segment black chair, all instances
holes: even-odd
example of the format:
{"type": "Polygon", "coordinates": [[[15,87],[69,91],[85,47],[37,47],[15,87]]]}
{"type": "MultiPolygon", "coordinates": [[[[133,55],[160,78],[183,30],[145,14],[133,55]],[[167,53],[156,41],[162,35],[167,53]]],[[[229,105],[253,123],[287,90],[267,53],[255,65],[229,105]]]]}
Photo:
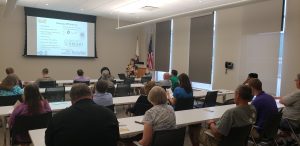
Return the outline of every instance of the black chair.
{"type": "Polygon", "coordinates": [[[129,96],[130,94],[130,85],[126,84],[124,84],[120,83],[122,84],[117,84],[117,86],[115,94],[116,97],[129,96]]]}
{"type": "Polygon", "coordinates": [[[129,108],[128,111],[129,112],[133,114],[133,116],[139,116],[144,115],[146,111],[153,107],[152,105],[140,103],[135,103],[135,104],[133,108],[129,108]]]}
{"type": "Polygon", "coordinates": [[[219,91],[208,91],[203,102],[199,103],[196,103],[198,104],[194,107],[198,108],[211,107],[216,106],[217,102],[216,103],[218,92],[219,91]]]}
{"type": "Polygon", "coordinates": [[[43,88],[56,87],[56,81],[39,81],[39,88],[43,88]]]}
{"type": "Polygon", "coordinates": [[[107,92],[112,94],[113,98],[115,95],[115,87],[114,86],[112,87],[108,87],[107,92]]]}
{"type": "MultiPolygon", "coordinates": [[[[182,128],[167,130],[155,131],[152,138],[151,146],[182,146],[184,145],[184,141],[185,135],[186,127],[182,127],[182,128]]],[[[140,145],[136,143],[138,142],[133,142],[138,145],[140,145]]]]}
{"type": "Polygon", "coordinates": [[[10,141],[11,145],[26,144],[30,144],[31,142],[30,137],[28,133],[29,130],[31,130],[45,128],[47,127],[49,121],[51,120],[52,116],[52,112],[50,112],[46,113],[37,115],[25,116],[18,116],[15,118],[15,122],[10,130],[10,141]],[[17,135],[21,135],[25,137],[24,141],[19,141],[16,138],[17,135]]]}
{"type": "Polygon", "coordinates": [[[115,109],[115,105],[113,104],[109,106],[106,106],[106,108],[110,109],[113,113],[115,109]]]}
{"type": "Polygon", "coordinates": [[[218,145],[221,146],[247,146],[248,144],[248,137],[250,133],[252,126],[253,125],[245,125],[247,126],[239,127],[235,127],[231,128],[231,129],[228,135],[227,136],[223,136],[220,141],[218,145]]]}
{"type": "Polygon", "coordinates": [[[176,129],[168,130],[155,131],[153,137],[152,141],[151,146],[182,146],[184,145],[184,141],[185,135],[186,127],[176,129]]]}
{"type": "Polygon", "coordinates": [[[124,80],[125,80],[126,76],[124,73],[119,73],[121,74],[118,74],[119,79],[124,80]]]}
{"type": "MultiPolygon", "coordinates": [[[[268,117],[264,124],[264,128],[262,132],[260,133],[260,137],[257,139],[256,139],[251,135],[250,135],[255,145],[257,145],[257,143],[266,143],[273,142],[277,144],[278,145],[275,138],[276,138],[280,123],[282,116],[282,110],[279,111],[279,112],[272,115],[268,117]]],[[[255,129],[255,126],[254,127],[255,129]]]]}
{"type": "Polygon", "coordinates": [[[12,96],[0,96],[0,106],[9,106],[13,105],[19,100],[21,102],[23,101],[22,96],[23,95],[16,95],[12,96]]]}
{"type": "Polygon", "coordinates": [[[165,88],[165,92],[166,90],[171,88],[171,86],[161,86],[164,90],[165,88]]]}
{"type": "Polygon", "coordinates": [[[47,99],[50,102],[58,102],[65,101],[65,87],[63,86],[56,86],[58,87],[54,87],[46,88],[46,89],[44,94],[42,94],[46,100],[47,99]]]}
{"type": "Polygon", "coordinates": [[[291,133],[296,140],[299,146],[300,144],[300,139],[298,135],[300,134],[300,126],[299,124],[297,128],[293,128],[292,124],[290,123],[294,121],[296,124],[295,120],[296,121],[295,119],[290,119],[286,118],[282,120],[286,120],[287,123],[289,128],[288,131],[289,132],[291,133]]]}
{"type": "Polygon", "coordinates": [[[151,81],[152,77],[150,76],[144,76],[146,77],[141,77],[141,83],[146,83],[150,81],[151,81]]]}
{"type": "Polygon", "coordinates": [[[124,84],[129,84],[129,85],[133,83],[134,83],[135,79],[134,77],[129,77],[124,79],[124,84]]]}
{"type": "Polygon", "coordinates": [[[234,99],[229,99],[225,101],[224,101],[223,105],[226,105],[235,104],[235,103],[234,99]]]}
{"type": "Polygon", "coordinates": [[[73,83],[83,83],[89,86],[90,85],[90,81],[82,81],[74,80],[73,83]]]}
{"type": "Polygon", "coordinates": [[[184,110],[193,109],[194,105],[194,98],[192,97],[188,98],[182,98],[176,99],[175,107],[174,110],[177,111],[184,110]]]}

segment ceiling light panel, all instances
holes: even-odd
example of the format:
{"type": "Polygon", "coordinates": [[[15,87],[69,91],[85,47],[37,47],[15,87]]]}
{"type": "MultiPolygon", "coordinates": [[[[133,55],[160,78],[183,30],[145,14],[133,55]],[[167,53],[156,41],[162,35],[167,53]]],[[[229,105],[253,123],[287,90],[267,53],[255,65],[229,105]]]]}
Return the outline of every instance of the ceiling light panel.
{"type": "Polygon", "coordinates": [[[143,7],[147,7],[145,6],[152,7],[161,8],[168,5],[169,4],[174,3],[180,0],[136,0],[125,4],[115,9],[115,11],[123,13],[139,13],[147,11],[148,10],[143,9],[143,7]]]}

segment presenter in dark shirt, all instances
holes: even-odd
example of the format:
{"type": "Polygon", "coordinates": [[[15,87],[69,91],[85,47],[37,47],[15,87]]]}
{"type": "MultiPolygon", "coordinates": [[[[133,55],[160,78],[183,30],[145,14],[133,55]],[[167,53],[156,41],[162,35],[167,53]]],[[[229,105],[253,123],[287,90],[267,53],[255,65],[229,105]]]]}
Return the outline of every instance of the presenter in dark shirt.
{"type": "Polygon", "coordinates": [[[47,146],[90,146],[94,145],[101,146],[117,146],[117,142],[119,138],[119,131],[118,122],[116,117],[112,111],[102,106],[95,104],[92,99],[92,95],[89,87],[85,84],[80,83],[73,85],[70,94],[72,105],[68,108],[54,115],[48,126],[48,127],[45,133],[45,142],[47,146]]]}

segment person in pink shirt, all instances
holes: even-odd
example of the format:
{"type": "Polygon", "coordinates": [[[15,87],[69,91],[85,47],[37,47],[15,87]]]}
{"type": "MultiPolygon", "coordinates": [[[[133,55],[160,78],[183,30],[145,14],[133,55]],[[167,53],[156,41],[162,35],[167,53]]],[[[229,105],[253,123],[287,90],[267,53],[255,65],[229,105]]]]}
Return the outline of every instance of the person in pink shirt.
{"type": "MultiPolygon", "coordinates": [[[[12,113],[10,117],[9,123],[9,127],[12,128],[13,124],[14,125],[16,117],[26,115],[30,116],[31,115],[37,115],[49,112],[51,111],[51,109],[47,100],[44,99],[40,93],[39,90],[38,86],[34,83],[33,83],[25,86],[24,91],[24,102],[16,106],[12,113]]],[[[24,141],[24,142],[29,141],[30,141],[30,137],[27,135],[16,135],[16,139],[21,142],[24,141]]]]}

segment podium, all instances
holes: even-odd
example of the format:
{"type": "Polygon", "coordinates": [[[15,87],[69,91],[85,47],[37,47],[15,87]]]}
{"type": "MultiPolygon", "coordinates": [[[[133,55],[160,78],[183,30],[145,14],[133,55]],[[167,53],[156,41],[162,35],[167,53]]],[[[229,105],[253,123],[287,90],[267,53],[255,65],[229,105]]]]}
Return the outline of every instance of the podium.
{"type": "Polygon", "coordinates": [[[140,78],[144,76],[146,71],[146,68],[140,67],[137,69],[137,72],[136,77],[139,78],[140,78]]]}

